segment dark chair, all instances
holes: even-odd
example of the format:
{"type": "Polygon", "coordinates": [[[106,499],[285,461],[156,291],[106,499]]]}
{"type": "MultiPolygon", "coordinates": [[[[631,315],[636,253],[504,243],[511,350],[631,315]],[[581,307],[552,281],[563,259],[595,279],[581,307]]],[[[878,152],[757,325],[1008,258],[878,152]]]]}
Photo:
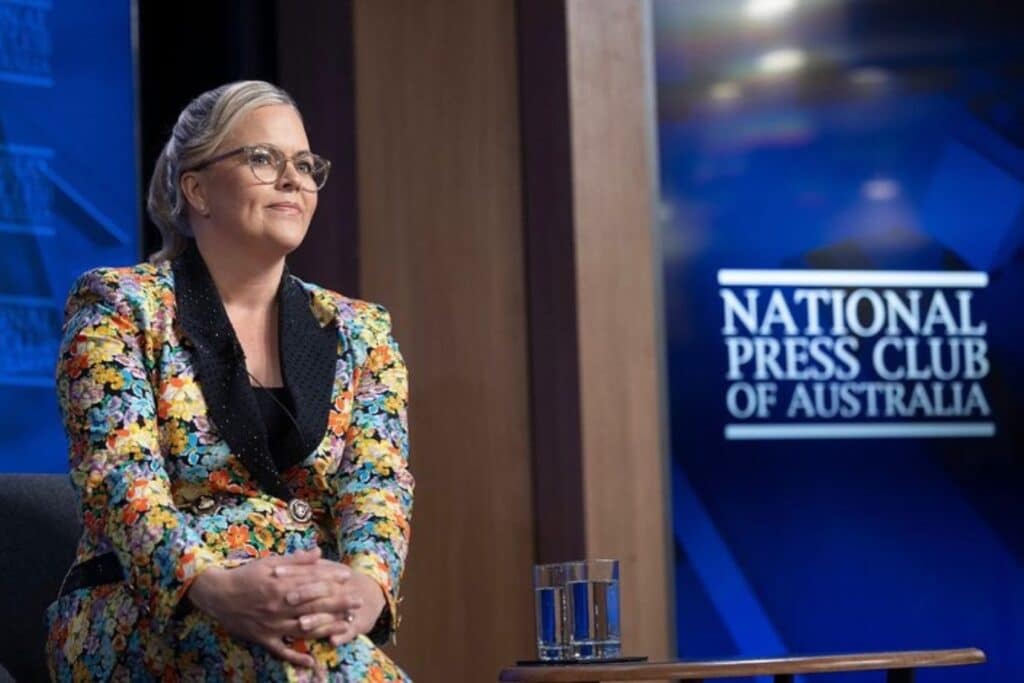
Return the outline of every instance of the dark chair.
{"type": "Polygon", "coordinates": [[[0,638],[0,682],[4,681],[4,668],[15,681],[22,683],[49,680],[45,659],[45,633],[44,616],[47,606],[55,599],[62,580],[73,560],[81,529],[77,499],[66,475],[0,474],[0,622],[4,634],[0,638]]]}

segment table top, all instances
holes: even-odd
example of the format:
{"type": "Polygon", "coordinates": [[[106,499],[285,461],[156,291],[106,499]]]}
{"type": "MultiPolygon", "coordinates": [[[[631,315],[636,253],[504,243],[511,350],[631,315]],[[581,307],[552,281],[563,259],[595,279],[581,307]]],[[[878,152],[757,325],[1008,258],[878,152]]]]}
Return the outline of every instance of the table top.
{"type": "Polygon", "coordinates": [[[975,648],[960,649],[841,654],[814,656],[791,656],[772,658],[750,659],[699,660],[608,664],[597,663],[565,665],[514,667],[502,670],[499,681],[506,682],[567,683],[608,680],[622,681],[667,678],[689,680],[763,675],[818,673],[853,671],[903,669],[981,664],[987,661],[984,652],[975,648]]]}

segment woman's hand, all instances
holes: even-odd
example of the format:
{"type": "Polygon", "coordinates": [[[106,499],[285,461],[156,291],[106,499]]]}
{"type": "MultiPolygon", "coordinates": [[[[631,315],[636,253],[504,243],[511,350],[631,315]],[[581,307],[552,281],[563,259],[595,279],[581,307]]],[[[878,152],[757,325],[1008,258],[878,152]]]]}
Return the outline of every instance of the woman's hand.
{"type": "Polygon", "coordinates": [[[285,556],[271,556],[255,560],[234,569],[209,568],[195,579],[187,594],[194,605],[214,618],[234,637],[259,644],[283,660],[299,666],[315,669],[316,663],[311,656],[292,650],[285,638],[303,638],[308,637],[300,625],[301,610],[286,600],[286,596],[305,584],[303,569],[314,569],[320,561],[320,549],[315,548],[285,556]],[[274,574],[285,568],[296,571],[289,577],[285,571],[280,577],[274,574]]]}
{"type": "Polygon", "coordinates": [[[329,638],[334,647],[350,641],[360,634],[367,634],[372,630],[386,602],[382,589],[373,579],[338,562],[322,559],[314,565],[279,565],[273,569],[277,577],[298,578],[302,584],[285,595],[286,602],[301,611],[299,622],[305,639],[329,638]]]}
{"type": "Polygon", "coordinates": [[[292,650],[287,640],[329,638],[334,646],[349,642],[362,633],[369,633],[386,603],[383,591],[373,579],[340,563],[321,558],[319,547],[285,556],[272,556],[255,560],[234,569],[211,568],[198,575],[187,595],[198,608],[211,615],[233,636],[262,645],[281,659],[302,667],[315,668],[316,662],[311,656],[292,650]]]}

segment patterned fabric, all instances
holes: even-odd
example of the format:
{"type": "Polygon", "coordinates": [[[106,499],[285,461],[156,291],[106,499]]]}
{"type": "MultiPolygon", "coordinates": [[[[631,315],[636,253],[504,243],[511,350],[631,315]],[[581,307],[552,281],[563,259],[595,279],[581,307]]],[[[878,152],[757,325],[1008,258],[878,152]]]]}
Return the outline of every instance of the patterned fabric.
{"type": "MultiPolygon", "coordinates": [[[[286,273],[279,299],[282,318],[307,333],[282,332],[282,363],[287,385],[303,377],[304,338],[324,330],[334,348],[322,395],[330,397],[328,410],[313,406],[298,418],[316,438],[306,457],[280,474],[281,490],[308,502],[314,511],[311,522],[294,522],[283,499],[260,484],[268,475],[252,475],[267,464],[236,446],[245,435],[232,423],[232,406],[209,406],[212,395],[220,402],[231,393],[216,383],[233,361],[193,328],[177,298],[185,291],[210,292],[214,285],[193,246],[192,269],[169,263],[87,271],[77,282],[68,298],[57,378],[60,405],[70,443],[71,480],[80,497],[84,530],[77,552],[78,563],[114,551],[128,580],[74,591],[53,602],[47,613],[49,663],[55,680],[133,680],[406,681],[406,676],[366,635],[337,648],[325,640],[295,643],[297,649],[310,652],[326,671],[319,674],[282,662],[258,645],[233,640],[202,611],[183,609],[182,598],[196,575],[209,566],[234,567],[256,558],[320,546],[325,557],[337,559],[375,579],[386,595],[385,631],[397,626],[398,585],[406,556],[414,481],[407,468],[407,374],[384,308],[304,283],[286,273]],[[299,309],[288,303],[288,286],[301,293],[299,309]],[[200,496],[216,499],[212,511],[195,505],[200,496]]],[[[295,401],[319,393],[306,385],[295,401]]],[[[210,306],[227,319],[215,295],[210,306]]],[[[228,324],[229,347],[240,350],[228,324]]]]}

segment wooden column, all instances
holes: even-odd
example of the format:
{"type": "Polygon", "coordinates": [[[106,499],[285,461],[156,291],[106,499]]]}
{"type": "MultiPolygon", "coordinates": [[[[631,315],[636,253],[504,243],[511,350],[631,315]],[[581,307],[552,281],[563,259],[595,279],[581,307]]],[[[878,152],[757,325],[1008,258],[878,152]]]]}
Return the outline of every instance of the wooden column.
{"type": "MultiPolygon", "coordinates": [[[[662,658],[672,654],[667,511],[669,502],[662,431],[659,263],[655,257],[652,209],[654,188],[648,3],[637,0],[453,0],[430,4],[411,0],[355,0],[350,8],[355,159],[346,209],[357,212],[359,235],[317,254],[322,265],[358,242],[358,294],[388,307],[411,372],[412,463],[418,484],[399,647],[389,650],[417,681],[488,681],[504,666],[533,653],[531,566],[534,562],[605,556],[621,558],[626,651],[662,658]]],[[[343,99],[335,105],[340,127],[346,126],[343,99]]],[[[345,146],[343,129],[332,144],[345,146]]]]}
{"type": "Polygon", "coordinates": [[[582,458],[581,410],[573,176],[573,161],[565,3],[548,0],[521,0],[516,4],[519,41],[519,65],[523,171],[524,242],[526,257],[530,351],[532,444],[537,563],[548,563],[584,558],[586,551],[582,458]]]}
{"type": "Polygon", "coordinates": [[[616,557],[622,560],[622,607],[624,640],[629,651],[661,659],[673,651],[667,550],[669,546],[667,458],[662,434],[660,301],[658,295],[661,273],[654,246],[654,162],[650,26],[650,9],[647,1],[567,0],[567,13],[578,322],[584,502],[587,552],[590,557],[616,557]]]}
{"type": "Polygon", "coordinates": [[[451,0],[444,2],[356,0],[353,10],[358,157],[359,255],[361,296],[388,306],[410,371],[412,468],[418,482],[399,645],[391,652],[417,682],[493,681],[501,667],[533,651],[531,564],[533,547],[525,287],[521,222],[520,156],[514,6],[504,0],[451,0]]]}
{"type": "Polygon", "coordinates": [[[663,350],[659,288],[660,262],[656,257],[652,208],[655,189],[648,2],[611,0],[519,0],[518,7],[524,152],[524,198],[529,291],[538,560],[555,561],[579,557],[611,557],[621,559],[624,645],[627,653],[663,658],[674,652],[669,575],[668,481],[666,468],[661,376],[663,350]]]}

